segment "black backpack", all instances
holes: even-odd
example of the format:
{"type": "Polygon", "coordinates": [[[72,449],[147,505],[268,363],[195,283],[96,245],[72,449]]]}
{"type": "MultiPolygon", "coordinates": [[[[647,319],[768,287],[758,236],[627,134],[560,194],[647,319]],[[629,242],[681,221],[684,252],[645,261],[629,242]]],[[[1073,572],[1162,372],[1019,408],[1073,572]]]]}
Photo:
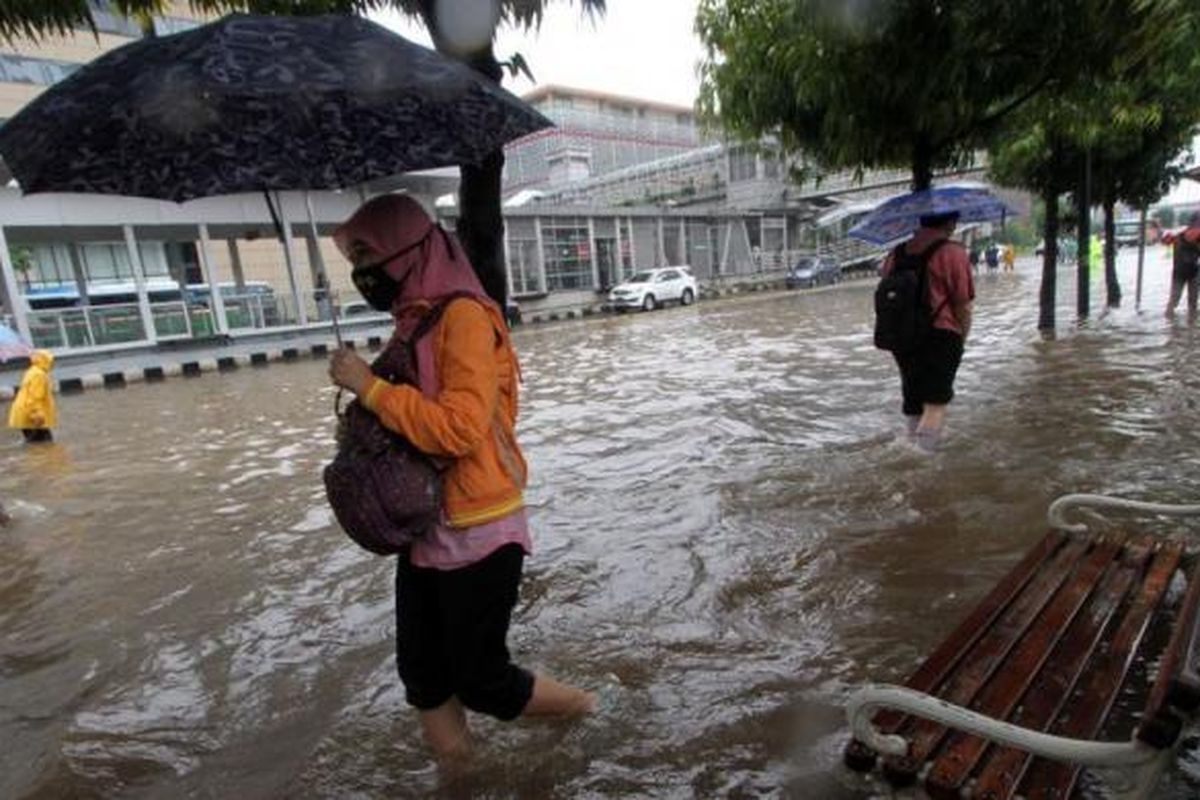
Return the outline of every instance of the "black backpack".
{"type": "Polygon", "coordinates": [[[905,244],[898,245],[892,252],[892,268],[879,282],[875,292],[875,320],[874,343],[877,348],[900,354],[911,353],[917,348],[931,329],[937,311],[931,310],[928,299],[927,263],[934,253],[949,240],[943,239],[932,243],[923,253],[911,254],[905,251],[905,244]]]}

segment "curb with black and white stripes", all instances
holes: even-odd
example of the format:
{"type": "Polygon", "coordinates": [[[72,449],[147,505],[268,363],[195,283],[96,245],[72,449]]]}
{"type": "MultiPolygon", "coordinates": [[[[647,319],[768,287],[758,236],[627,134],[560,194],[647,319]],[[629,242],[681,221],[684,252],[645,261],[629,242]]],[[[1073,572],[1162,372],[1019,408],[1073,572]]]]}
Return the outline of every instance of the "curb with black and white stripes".
{"type": "MultiPolygon", "coordinates": [[[[247,367],[264,367],[273,362],[295,362],[306,356],[311,359],[324,358],[335,345],[331,343],[316,343],[301,347],[296,346],[237,354],[177,361],[164,361],[159,364],[124,370],[90,373],[75,377],[59,379],[55,383],[58,394],[77,394],[88,390],[122,388],[133,383],[153,383],[176,377],[194,377],[207,373],[232,371],[247,367]]],[[[358,340],[344,340],[344,346],[354,349],[379,350],[384,344],[381,336],[372,336],[358,340]]],[[[0,385],[0,401],[10,401],[15,397],[21,376],[21,372],[14,372],[12,376],[16,383],[0,385]]]]}

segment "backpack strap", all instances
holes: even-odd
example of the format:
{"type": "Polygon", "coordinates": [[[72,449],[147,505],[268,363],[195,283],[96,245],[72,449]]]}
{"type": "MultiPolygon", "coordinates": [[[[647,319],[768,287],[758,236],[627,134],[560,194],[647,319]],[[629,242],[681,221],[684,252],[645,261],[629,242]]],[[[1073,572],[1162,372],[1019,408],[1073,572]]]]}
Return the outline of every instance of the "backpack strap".
{"type": "Polygon", "coordinates": [[[906,250],[908,242],[903,242],[897,245],[893,252],[893,265],[897,264],[900,258],[912,258],[918,260],[922,267],[926,266],[930,258],[944,245],[951,241],[947,238],[944,238],[936,240],[919,253],[911,253],[906,250]]]}
{"type": "MultiPolygon", "coordinates": [[[[897,245],[893,257],[893,270],[901,257],[914,259],[917,264],[920,297],[928,297],[928,279],[927,272],[928,262],[939,249],[950,242],[950,238],[942,238],[933,242],[919,253],[910,253],[905,250],[907,241],[897,245]]],[[[932,311],[930,319],[934,321],[949,302],[949,296],[937,308],[932,311]]]]}
{"type": "Polygon", "coordinates": [[[418,370],[418,363],[416,345],[419,340],[432,331],[433,327],[438,323],[449,305],[457,299],[475,297],[472,293],[464,291],[456,291],[447,295],[429,309],[418,323],[405,343],[410,355],[412,365],[414,370],[418,370]]]}

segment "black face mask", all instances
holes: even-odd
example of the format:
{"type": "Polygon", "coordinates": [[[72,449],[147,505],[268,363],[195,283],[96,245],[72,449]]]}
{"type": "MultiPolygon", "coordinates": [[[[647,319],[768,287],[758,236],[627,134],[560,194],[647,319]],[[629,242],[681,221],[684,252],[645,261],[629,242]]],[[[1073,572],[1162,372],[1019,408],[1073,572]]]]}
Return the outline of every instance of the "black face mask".
{"type": "Polygon", "coordinates": [[[423,245],[429,237],[432,229],[415,242],[373,264],[353,267],[351,278],[356,288],[371,307],[379,311],[390,311],[395,300],[412,270],[411,268],[399,282],[388,276],[385,268],[389,263],[423,245]]]}

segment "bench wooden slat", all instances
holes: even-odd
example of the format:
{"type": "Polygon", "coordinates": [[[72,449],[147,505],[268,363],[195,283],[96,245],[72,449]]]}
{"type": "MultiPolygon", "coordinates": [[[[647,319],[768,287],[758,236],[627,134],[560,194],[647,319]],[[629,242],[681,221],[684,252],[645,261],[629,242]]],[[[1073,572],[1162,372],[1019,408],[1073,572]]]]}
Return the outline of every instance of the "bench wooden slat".
{"type": "Polygon", "coordinates": [[[1200,616],[1191,626],[1191,637],[1185,660],[1173,681],[1168,694],[1168,702],[1193,713],[1200,708],[1200,616]]]}
{"type": "Polygon", "coordinates": [[[1159,669],[1144,711],[1137,735],[1140,740],[1158,748],[1170,747],[1182,731],[1183,720],[1171,709],[1171,690],[1175,687],[1184,665],[1188,653],[1192,648],[1192,639],[1195,633],[1200,601],[1200,561],[1189,570],[1187,591],[1167,647],[1160,662],[1159,669]]]}
{"type": "MultiPolygon", "coordinates": [[[[1100,653],[1094,663],[1087,665],[1086,676],[1068,715],[1058,717],[1050,729],[1051,733],[1072,738],[1093,739],[1099,734],[1104,721],[1117,697],[1125,675],[1132,664],[1158,606],[1183,555],[1182,547],[1176,544],[1166,544],[1159,549],[1133,603],[1128,608],[1107,648],[1100,653]]],[[[1030,800],[1058,800],[1069,797],[1081,769],[1075,765],[1039,758],[1026,760],[1025,767],[1013,779],[1020,784],[1020,793],[1030,800]]]]}
{"type": "MultiPolygon", "coordinates": [[[[1073,605],[1075,610],[1061,608],[1059,613],[1069,613],[1072,621],[1051,622],[1065,632],[1051,648],[1045,635],[1040,640],[1030,635],[1020,648],[1026,650],[1045,645],[1040,664],[1027,683],[1028,691],[1014,685],[1020,679],[1006,670],[1002,674],[1003,680],[992,681],[975,710],[1035,730],[1044,730],[1063,706],[1089,658],[1101,640],[1104,629],[1149,559],[1150,547],[1142,544],[1119,551],[1114,546],[1111,558],[1120,560],[1104,565],[1098,586],[1087,576],[1081,576],[1061,592],[1054,605],[1062,606],[1073,605]]],[[[958,798],[964,785],[990,745],[988,741],[979,737],[956,733],[929,772],[926,785],[931,796],[958,798]]],[[[984,794],[977,785],[973,793],[981,797],[1008,798],[1013,786],[1002,789],[991,785],[984,794]]],[[[1048,609],[1039,621],[1039,626],[1048,621],[1052,612],[1048,609]]],[[[1037,660],[1036,653],[1031,653],[1027,663],[1037,660]]],[[[1021,661],[1015,657],[1009,660],[1015,665],[1021,661]]]]}
{"type": "MultiPolygon", "coordinates": [[[[996,585],[968,616],[938,647],[906,681],[905,686],[918,691],[930,692],[944,681],[973,643],[986,632],[1044,564],[1063,544],[1065,537],[1061,532],[1052,531],[1036,544],[996,585]]],[[[845,752],[845,761],[851,768],[866,772],[873,767],[876,757],[874,751],[857,741],[851,741],[845,752]]],[[[880,731],[887,734],[895,733],[906,718],[902,712],[883,710],[875,715],[873,722],[880,731]]]]}
{"type": "MultiPolygon", "coordinates": [[[[1051,562],[1040,570],[1013,602],[970,650],[944,684],[934,692],[937,696],[955,704],[967,706],[1032,624],[1063,583],[1090,549],[1091,542],[1081,538],[1071,540],[1058,550],[1051,562]]],[[[926,720],[917,720],[905,734],[910,743],[908,756],[889,757],[884,760],[884,774],[892,782],[903,785],[913,781],[919,769],[943,738],[946,728],[940,724],[926,720]]]]}

